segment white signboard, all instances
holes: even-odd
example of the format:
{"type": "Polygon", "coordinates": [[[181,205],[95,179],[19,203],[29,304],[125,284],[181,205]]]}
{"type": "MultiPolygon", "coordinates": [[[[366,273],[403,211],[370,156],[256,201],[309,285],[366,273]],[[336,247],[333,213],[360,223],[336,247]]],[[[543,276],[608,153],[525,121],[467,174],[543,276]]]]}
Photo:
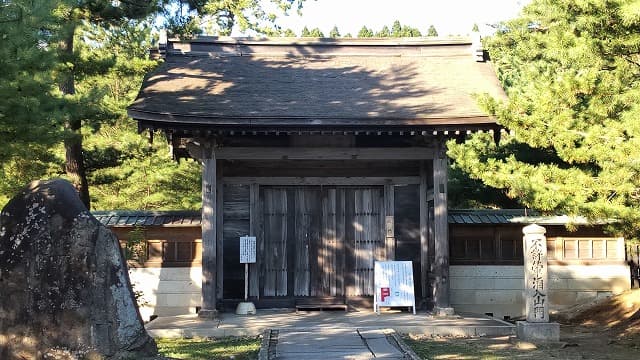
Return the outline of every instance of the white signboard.
{"type": "Polygon", "coordinates": [[[246,237],[240,237],[240,263],[256,263],[256,237],[244,236],[246,237]]]}
{"type": "Polygon", "coordinates": [[[412,261],[384,261],[382,262],[375,262],[374,273],[375,292],[374,301],[374,311],[380,313],[380,307],[412,307],[415,315],[415,299],[412,261]]]}

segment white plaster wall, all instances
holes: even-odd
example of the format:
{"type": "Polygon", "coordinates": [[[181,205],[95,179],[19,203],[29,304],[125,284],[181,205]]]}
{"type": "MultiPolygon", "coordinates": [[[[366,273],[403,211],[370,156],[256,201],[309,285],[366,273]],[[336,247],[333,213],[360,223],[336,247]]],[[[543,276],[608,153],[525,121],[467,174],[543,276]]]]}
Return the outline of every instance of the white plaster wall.
{"type": "Polygon", "coordinates": [[[148,321],[151,315],[166,316],[187,314],[196,312],[196,307],[201,305],[201,294],[202,272],[201,267],[176,267],[174,268],[129,268],[130,279],[134,290],[142,292],[142,299],[139,300],[140,312],[144,321],[148,321]]]}
{"type": "MultiPolygon", "coordinates": [[[[450,267],[450,291],[452,305],[457,312],[492,313],[496,317],[503,318],[504,316],[515,317],[524,315],[524,301],[522,293],[524,286],[523,266],[505,266],[457,265],[450,267]]],[[[552,311],[590,301],[629,289],[630,285],[629,276],[629,267],[625,264],[605,265],[549,265],[549,288],[550,310],[552,311]]]]}
{"type": "Polygon", "coordinates": [[[594,300],[624,291],[630,289],[630,272],[629,267],[625,264],[614,265],[549,265],[550,298],[552,309],[559,309],[594,300]]]}
{"type": "MultiPolygon", "coordinates": [[[[490,313],[499,318],[506,316],[517,317],[524,314],[524,303],[522,292],[524,285],[523,266],[506,266],[456,265],[450,267],[451,304],[457,312],[490,313]]],[[[167,316],[194,313],[201,302],[201,267],[183,268],[133,268],[128,271],[135,291],[141,291],[143,305],[139,308],[144,321],[148,321],[151,315],[167,316]]],[[[625,264],[617,265],[549,265],[549,295],[552,311],[590,301],[629,289],[629,267],[625,264]]]]}

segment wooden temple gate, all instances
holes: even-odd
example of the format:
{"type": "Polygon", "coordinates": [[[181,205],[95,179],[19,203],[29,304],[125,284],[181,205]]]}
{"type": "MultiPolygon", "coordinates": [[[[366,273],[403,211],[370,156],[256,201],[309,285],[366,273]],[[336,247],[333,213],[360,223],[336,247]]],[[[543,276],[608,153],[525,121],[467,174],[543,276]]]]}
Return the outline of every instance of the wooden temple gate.
{"type": "MultiPolygon", "coordinates": [[[[436,296],[448,297],[448,289],[437,281],[448,277],[448,262],[440,260],[441,267],[436,266],[438,259],[448,259],[448,244],[436,245],[438,240],[447,242],[446,195],[447,162],[430,157],[445,154],[437,149],[439,140],[433,137],[422,147],[390,148],[355,147],[331,148],[288,147],[256,148],[226,146],[203,139],[188,145],[189,151],[194,158],[209,151],[210,158],[202,157],[205,168],[203,182],[203,203],[210,203],[217,211],[203,211],[204,216],[211,214],[210,224],[215,224],[218,241],[208,246],[206,236],[203,237],[203,248],[216,248],[216,300],[232,304],[243,296],[243,270],[238,261],[238,238],[247,235],[257,237],[257,263],[250,265],[249,296],[259,307],[293,307],[299,301],[341,303],[356,307],[369,307],[374,293],[373,270],[375,261],[409,260],[414,262],[416,297],[423,306],[434,306],[438,302],[436,296]],[[215,197],[206,190],[216,188],[215,197]]],[[[233,143],[262,141],[236,138],[233,143]]],[[[219,136],[217,142],[231,141],[219,136]]]]}
{"type": "Polygon", "coordinates": [[[236,39],[200,38],[185,41],[171,40],[161,47],[167,60],[146,79],[136,101],[129,108],[129,115],[138,121],[140,130],[163,130],[176,158],[190,157],[203,164],[202,195],[203,283],[201,316],[215,316],[220,303],[242,298],[244,277],[238,259],[238,237],[248,235],[257,237],[257,263],[250,266],[249,295],[260,306],[291,306],[301,298],[328,298],[352,305],[370,303],[373,295],[373,263],[378,260],[409,260],[413,262],[417,303],[445,314],[452,312],[449,301],[449,256],[447,210],[447,170],[446,141],[453,138],[460,140],[473,131],[499,131],[497,124],[478,107],[474,94],[488,93],[499,98],[505,96],[483,51],[468,40],[351,40],[311,41],[296,39],[236,39]]]}

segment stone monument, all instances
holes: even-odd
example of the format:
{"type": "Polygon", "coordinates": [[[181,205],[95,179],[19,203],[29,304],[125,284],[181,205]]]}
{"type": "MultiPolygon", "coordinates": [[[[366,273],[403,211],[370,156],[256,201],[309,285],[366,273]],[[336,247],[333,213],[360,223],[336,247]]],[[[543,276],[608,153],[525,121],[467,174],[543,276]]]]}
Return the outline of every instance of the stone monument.
{"type": "Polygon", "coordinates": [[[549,323],[548,269],[547,258],[546,232],[545,228],[535,224],[531,224],[523,228],[524,279],[525,283],[524,293],[523,293],[526,305],[526,321],[518,321],[516,324],[516,330],[518,338],[525,340],[538,341],[559,341],[559,323],[549,323]]]}
{"type": "Polygon", "coordinates": [[[70,182],[62,180],[32,182],[5,206],[0,215],[0,359],[144,359],[157,355],[156,344],[144,329],[131,288],[125,263],[116,237],[87,211],[70,182]]]}

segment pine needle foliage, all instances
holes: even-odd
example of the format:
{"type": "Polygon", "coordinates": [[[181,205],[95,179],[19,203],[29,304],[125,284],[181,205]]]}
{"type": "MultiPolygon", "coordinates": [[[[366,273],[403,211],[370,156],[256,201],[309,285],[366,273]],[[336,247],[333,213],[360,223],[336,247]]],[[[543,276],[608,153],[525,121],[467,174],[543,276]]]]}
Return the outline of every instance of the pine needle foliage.
{"type": "Polygon", "coordinates": [[[586,216],[592,219],[617,219],[617,226],[637,232],[640,216],[640,71],[640,0],[535,0],[523,10],[523,16],[502,25],[500,31],[486,43],[508,96],[507,102],[485,96],[479,96],[479,101],[509,132],[497,145],[488,134],[476,134],[464,144],[449,143],[449,154],[460,168],[485,184],[506,191],[510,197],[530,207],[546,213],[561,213],[586,216]]]}
{"type": "Polygon", "coordinates": [[[2,67],[0,74],[0,205],[5,203],[13,192],[22,187],[30,180],[55,171],[50,164],[57,160],[50,151],[62,137],[62,128],[56,118],[59,106],[56,96],[57,89],[53,73],[57,63],[55,53],[47,44],[50,34],[46,26],[51,20],[51,3],[47,0],[14,0],[0,2],[0,63],[2,67]]]}

